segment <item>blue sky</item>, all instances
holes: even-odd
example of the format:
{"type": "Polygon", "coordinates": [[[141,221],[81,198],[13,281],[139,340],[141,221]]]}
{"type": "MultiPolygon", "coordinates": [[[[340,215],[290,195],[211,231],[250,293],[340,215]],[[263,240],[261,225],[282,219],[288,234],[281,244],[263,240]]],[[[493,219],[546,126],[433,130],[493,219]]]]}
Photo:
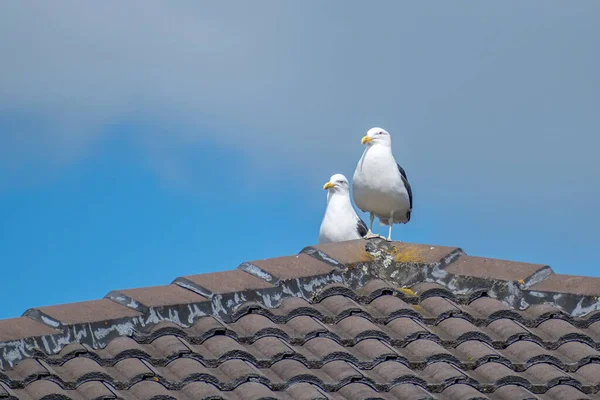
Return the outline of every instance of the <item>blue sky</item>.
{"type": "Polygon", "coordinates": [[[207,2],[70,2],[5,2],[0,5],[0,260],[3,276],[0,318],[17,316],[30,307],[100,298],[112,290],[170,283],[176,276],[235,268],[242,261],[292,254],[316,242],[325,203],[324,183],[335,172],[351,176],[363,149],[359,141],[369,127],[382,126],[392,134],[394,154],[404,166],[413,187],[415,204],[411,224],[395,227],[394,237],[410,242],[460,246],[469,254],[549,264],[559,273],[599,276],[596,260],[600,186],[597,167],[600,120],[600,56],[598,50],[600,3],[592,0],[566,4],[560,1],[446,2],[264,1],[228,7],[207,2]]]}

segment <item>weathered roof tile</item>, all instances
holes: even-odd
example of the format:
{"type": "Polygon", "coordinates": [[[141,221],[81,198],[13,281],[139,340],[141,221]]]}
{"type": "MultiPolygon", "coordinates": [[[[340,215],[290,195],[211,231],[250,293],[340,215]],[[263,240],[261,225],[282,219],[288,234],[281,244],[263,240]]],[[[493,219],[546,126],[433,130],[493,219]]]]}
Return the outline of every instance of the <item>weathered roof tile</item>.
{"type": "MultiPolygon", "coordinates": [[[[241,270],[232,270],[230,271],[218,272],[203,274],[186,276],[182,277],[209,291],[209,293],[229,293],[243,291],[249,289],[264,289],[273,287],[273,285],[261,279],[251,275],[241,270]]],[[[179,284],[182,282],[177,279],[175,282],[179,284]]]]}
{"type": "Polygon", "coordinates": [[[41,307],[35,309],[56,320],[64,324],[80,324],[132,317],[141,316],[141,313],[120,305],[107,299],[82,302],[51,306],[41,307]]]}
{"type": "Polygon", "coordinates": [[[558,293],[565,293],[581,295],[596,296],[600,296],[600,278],[579,276],[557,274],[553,274],[546,279],[533,285],[529,289],[530,291],[534,291],[558,293]]]}
{"type": "Polygon", "coordinates": [[[177,285],[172,284],[170,285],[120,290],[109,293],[109,296],[116,298],[120,295],[126,296],[127,300],[131,299],[140,303],[148,307],[157,307],[184,304],[196,303],[209,300],[204,297],[193,292],[185,289],[177,285]]]}
{"type": "Polygon", "coordinates": [[[55,334],[59,332],[59,331],[39,322],[27,317],[20,317],[3,320],[0,320],[0,342],[17,340],[29,337],[35,337],[55,334]]]}
{"type": "Polygon", "coordinates": [[[259,260],[243,263],[239,268],[258,277],[265,276],[260,271],[266,272],[274,277],[284,280],[306,277],[311,277],[317,275],[324,275],[332,272],[333,267],[305,254],[300,254],[296,255],[269,259],[259,260]],[[256,267],[260,270],[255,270],[256,267]]]}
{"type": "Polygon", "coordinates": [[[518,262],[463,255],[446,268],[447,272],[457,275],[470,276],[488,279],[495,279],[509,281],[523,281],[530,277],[541,270],[548,267],[544,265],[518,262]]]}

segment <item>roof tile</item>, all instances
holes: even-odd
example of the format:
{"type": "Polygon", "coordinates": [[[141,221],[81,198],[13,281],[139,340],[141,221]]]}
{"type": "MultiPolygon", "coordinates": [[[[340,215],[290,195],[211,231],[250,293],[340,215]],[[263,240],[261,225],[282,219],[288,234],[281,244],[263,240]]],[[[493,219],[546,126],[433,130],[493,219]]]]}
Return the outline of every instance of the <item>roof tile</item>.
{"type": "Polygon", "coordinates": [[[544,385],[548,384],[551,380],[558,379],[566,380],[571,379],[568,374],[554,366],[550,364],[546,363],[541,363],[533,365],[526,370],[523,374],[531,383],[536,384],[544,385]]]}
{"type": "Polygon", "coordinates": [[[468,385],[464,384],[456,384],[448,387],[442,393],[445,399],[452,400],[469,400],[474,399],[481,400],[486,399],[484,400],[490,399],[489,397],[476,390],[476,389],[468,385]]]}
{"type": "Polygon", "coordinates": [[[329,362],[323,365],[322,370],[331,378],[331,382],[337,382],[355,380],[361,379],[363,376],[358,370],[349,363],[345,361],[339,360],[329,362]]]}
{"type": "Polygon", "coordinates": [[[4,320],[0,320],[0,341],[6,341],[17,340],[29,337],[33,337],[51,335],[59,332],[59,331],[27,317],[19,317],[4,320]]]}
{"type": "Polygon", "coordinates": [[[491,341],[488,336],[471,323],[462,318],[447,318],[439,323],[436,327],[444,331],[446,337],[452,340],[459,340],[469,338],[487,339],[487,341],[491,341]]]}
{"type": "Polygon", "coordinates": [[[355,344],[353,354],[357,355],[362,360],[389,359],[398,357],[399,355],[394,349],[393,347],[389,345],[384,341],[377,339],[367,339],[359,341],[356,345],[355,344]]]}
{"type": "Polygon", "coordinates": [[[592,363],[583,366],[577,370],[574,376],[578,378],[582,383],[596,386],[596,385],[600,384],[600,364],[596,363],[592,363]]]}
{"type": "Polygon", "coordinates": [[[182,393],[190,399],[218,399],[222,398],[222,392],[218,388],[211,384],[206,382],[190,382],[181,389],[182,393]]]}
{"type": "Polygon", "coordinates": [[[465,374],[452,365],[445,362],[436,362],[426,366],[423,371],[428,383],[443,383],[456,380],[465,378],[465,374]]]}
{"type": "MultiPolygon", "coordinates": [[[[258,260],[243,264],[242,267],[246,265],[255,266],[275,277],[285,280],[328,274],[334,270],[331,266],[305,254],[296,255],[267,259],[258,260]]],[[[245,271],[251,271],[247,267],[245,271]]]]}
{"type": "Polygon", "coordinates": [[[234,391],[235,395],[242,400],[267,399],[271,400],[277,398],[275,394],[266,386],[260,383],[249,382],[241,385],[237,387],[234,391]]]}
{"type": "Polygon", "coordinates": [[[285,342],[278,338],[274,337],[264,337],[255,341],[252,346],[255,352],[259,355],[261,359],[271,360],[278,356],[291,355],[295,353],[285,342]]]}
{"type": "Polygon", "coordinates": [[[533,285],[528,289],[531,291],[537,291],[557,293],[568,293],[580,295],[596,296],[600,296],[600,278],[568,275],[556,274],[552,274],[546,279],[533,285]]]}
{"type": "Polygon", "coordinates": [[[284,328],[288,335],[294,338],[304,339],[310,336],[318,334],[320,332],[330,332],[327,328],[315,318],[301,315],[293,318],[289,320],[286,324],[284,328]]]}
{"type": "Polygon", "coordinates": [[[525,280],[542,269],[547,268],[546,265],[525,263],[463,255],[445,269],[447,272],[457,275],[470,276],[488,279],[495,279],[509,281],[514,281],[525,280]]]}
{"type": "Polygon", "coordinates": [[[366,318],[358,316],[350,316],[340,320],[336,325],[333,331],[339,335],[343,339],[348,339],[352,340],[367,337],[376,337],[385,338],[389,336],[366,318]]]}
{"type": "Polygon", "coordinates": [[[88,358],[78,357],[67,361],[66,363],[61,366],[52,366],[51,368],[66,381],[73,382],[78,382],[83,375],[104,375],[108,376],[107,371],[96,362],[88,358]]]}
{"type": "Polygon", "coordinates": [[[41,307],[36,309],[64,324],[79,324],[96,322],[123,318],[128,317],[135,317],[143,315],[138,312],[106,299],[51,306],[41,307]]]}
{"type": "Polygon", "coordinates": [[[285,392],[294,400],[328,400],[327,395],[315,385],[307,383],[298,383],[290,386],[285,392]]]}
{"type": "Polygon", "coordinates": [[[506,318],[493,321],[487,326],[487,330],[492,332],[497,340],[508,341],[512,338],[516,340],[524,335],[530,335],[531,333],[529,330],[517,322],[506,318]]]}
{"type": "Polygon", "coordinates": [[[410,352],[412,356],[411,359],[414,360],[426,360],[432,357],[436,357],[440,355],[451,355],[451,353],[439,344],[431,340],[418,339],[412,342],[407,345],[405,349],[410,352]]]}
{"type": "Polygon", "coordinates": [[[495,397],[493,398],[500,400],[513,400],[517,399],[530,400],[537,400],[541,398],[526,389],[520,386],[512,385],[507,385],[499,387],[494,393],[495,397]]]}
{"type": "Polygon", "coordinates": [[[135,358],[126,358],[116,363],[113,368],[114,371],[113,374],[119,377],[119,380],[126,381],[133,381],[139,379],[143,379],[155,375],[141,359],[135,358]]]}
{"type": "MultiPolygon", "coordinates": [[[[163,368],[160,368],[161,374],[166,378],[175,381],[182,381],[191,379],[194,375],[208,374],[209,370],[199,361],[191,358],[178,358],[163,368]]],[[[230,379],[226,380],[230,382],[230,379]]]]}
{"type": "Polygon", "coordinates": [[[7,371],[7,375],[9,376],[11,380],[15,380],[24,381],[29,380],[29,378],[37,376],[37,377],[46,376],[50,374],[50,373],[38,360],[34,359],[26,359],[16,365],[14,369],[7,371]]]}
{"type": "Polygon", "coordinates": [[[364,384],[360,383],[350,383],[350,384],[343,386],[336,394],[335,399],[362,400],[369,399],[385,399],[381,393],[377,393],[374,389],[364,384]]]}
{"type": "Polygon", "coordinates": [[[468,362],[476,362],[483,359],[488,361],[500,359],[501,355],[489,345],[485,343],[478,340],[464,341],[455,348],[458,352],[457,356],[463,361],[468,362]]]}
{"type": "Polygon", "coordinates": [[[122,398],[128,395],[136,399],[144,400],[148,400],[156,398],[175,398],[174,394],[170,393],[162,384],[152,380],[144,380],[135,384],[126,391],[131,393],[125,393],[121,394],[122,398]]]}
{"type": "Polygon", "coordinates": [[[490,362],[491,363],[486,363],[480,366],[474,370],[474,374],[475,374],[479,377],[478,381],[488,383],[494,384],[503,379],[510,376],[518,376],[515,372],[504,365],[500,363],[490,362]]]}
{"type": "Polygon", "coordinates": [[[565,360],[569,360],[576,363],[581,361],[587,358],[593,357],[597,360],[600,360],[600,353],[593,348],[586,344],[576,341],[570,341],[560,345],[556,350],[563,355],[565,360]]]}
{"type": "Polygon", "coordinates": [[[519,341],[514,343],[507,347],[505,353],[515,361],[525,363],[535,358],[547,360],[552,358],[556,359],[556,356],[552,354],[538,344],[530,341],[519,341]]]}
{"type": "Polygon", "coordinates": [[[373,376],[376,381],[387,382],[392,382],[397,379],[404,376],[413,376],[415,373],[408,367],[399,361],[391,360],[390,361],[386,361],[379,364],[374,367],[370,375],[373,376]]]}
{"type": "Polygon", "coordinates": [[[404,340],[411,337],[414,337],[420,334],[428,334],[431,332],[418,322],[410,318],[395,318],[385,326],[385,331],[389,333],[391,337],[397,339],[404,340]]]}
{"type": "Polygon", "coordinates": [[[174,284],[169,285],[120,290],[111,293],[113,296],[124,295],[148,307],[156,307],[183,304],[197,303],[205,301],[209,301],[205,297],[174,284]]]}
{"type": "Polygon", "coordinates": [[[183,277],[197,285],[208,290],[213,293],[226,293],[237,292],[249,289],[261,289],[272,288],[273,285],[263,280],[249,274],[241,270],[233,270],[229,271],[219,272],[187,276],[183,277]]]}
{"type": "Polygon", "coordinates": [[[97,381],[89,381],[91,382],[86,382],[77,387],[77,391],[81,394],[83,398],[88,399],[101,399],[105,400],[112,399],[117,399],[116,394],[105,384],[101,382],[97,381]]]}
{"type": "Polygon", "coordinates": [[[434,398],[431,394],[427,393],[423,388],[414,384],[406,383],[394,386],[390,392],[390,395],[395,396],[394,398],[402,399],[421,400],[433,400],[434,398]]]}
{"type": "Polygon", "coordinates": [[[52,382],[48,380],[36,380],[31,383],[25,387],[25,391],[32,399],[55,398],[66,398],[70,396],[56,383],[52,382]]]}
{"type": "Polygon", "coordinates": [[[150,344],[155,350],[154,354],[160,356],[160,357],[171,358],[175,356],[179,356],[190,353],[189,347],[184,344],[177,336],[171,335],[165,335],[157,338],[150,344]]]}
{"type": "Polygon", "coordinates": [[[410,305],[399,298],[391,295],[387,295],[378,297],[372,301],[366,309],[370,309],[372,316],[386,316],[384,317],[399,315],[415,315],[417,314],[414,309],[410,305]]]}
{"type": "Polygon", "coordinates": [[[242,317],[237,321],[230,326],[241,335],[250,337],[255,335],[261,331],[267,329],[281,329],[266,316],[258,314],[247,314],[242,317]]]}
{"type": "Polygon", "coordinates": [[[363,240],[352,240],[343,242],[322,244],[303,249],[303,252],[310,255],[315,256],[322,260],[333,262],[333,266],[337,263],[348,265],[354,265],[360,262],[367,262],[373,259],[372,257],[366,249],[366,242],[363,240]],[[316,251],[323,254],[323,255],[316,254],[312,251],[316,251]]]}
{"type": "Polygon", "coordinates": [[[331,296],[326,298],[319,303],[320,307],[327,315],[334,316],[341,316],[346,314],[350,312],[366,312],[361,306],[351,299],[345,296],[337,295],[339,296],[331,296]]]}
{"type": "Polygon", "coordinates": [[[567,399],[572,400],[591,400],[592,398],[586,395],[579,390],[571,386],[565,385],[559,385],[553,387],[546,392],[545,395],[548,399],[557,400],[563,400],[567,399]]]}
{"type": "Polygon", "coordinates": [[[220,358],[229,353],[235,351],[245,351],[245,348],[237,341],[233,338],[226,336],[220,335],[209,338],[200,345],[192,346],[197,349],[200,347],[208,350],[202,353],[208,357],[212,355],[216,358],[220,358]]]}
{"type": "Polygon", "coordinates": [[[310,352],[312,355],[311,359],[316,360],[322,360],[326,358],[333,353],[349,353],[348,350],[343,347],[335,341],[331,339],[322,337],[317,337],[307,341],[302,348],[310,352]]]}

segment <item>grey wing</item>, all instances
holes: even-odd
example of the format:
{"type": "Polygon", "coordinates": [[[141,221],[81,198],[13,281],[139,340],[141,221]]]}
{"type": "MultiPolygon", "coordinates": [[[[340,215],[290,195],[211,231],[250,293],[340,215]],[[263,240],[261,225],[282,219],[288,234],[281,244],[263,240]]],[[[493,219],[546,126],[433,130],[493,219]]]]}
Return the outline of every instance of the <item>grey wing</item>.
{"type": "Polygon", "coordinates": [[[368,233],[368,229],[364,221],[359,217],[357,223],[357,231],[360,236],[363,237],[368,233]]]}
{"type": "Polygon", "coordinates": [[[407,175],[404,169],[397,163],[397,165],[398,169],[401,174],[405,181],[407,181],[407,175]]]}
{"type": "Polygon", "coordinates": [[[410,208],[408,212],[407,213],[407,217],[408,221],[410,221],[411,213],[413,206],[413,196],[411,187],[409,182],[408,181],[406,173],[402,167],[398,164],[397,163],[398,169],[401,175],[402,181],[407,191],[409,196],[409,200],[410,208]]]}

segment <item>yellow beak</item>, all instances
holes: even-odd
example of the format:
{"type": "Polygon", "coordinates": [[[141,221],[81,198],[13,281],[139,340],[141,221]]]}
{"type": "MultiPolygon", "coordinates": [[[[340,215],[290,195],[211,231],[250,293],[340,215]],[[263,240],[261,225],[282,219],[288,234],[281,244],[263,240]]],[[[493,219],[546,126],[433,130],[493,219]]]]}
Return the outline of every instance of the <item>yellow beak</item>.
{"type": "Polygon", "coordinates": [[[369,143],[373,140],[373,138],[368,136],[364,136],[361,140],[361,142],[363,145],[369,143]]]}
{"type": "Polygon", "coordinates": [[[331,182],[327,182],[323,187],[324,190],[327,190],[334,187],[335,185],[331,182]]]}

